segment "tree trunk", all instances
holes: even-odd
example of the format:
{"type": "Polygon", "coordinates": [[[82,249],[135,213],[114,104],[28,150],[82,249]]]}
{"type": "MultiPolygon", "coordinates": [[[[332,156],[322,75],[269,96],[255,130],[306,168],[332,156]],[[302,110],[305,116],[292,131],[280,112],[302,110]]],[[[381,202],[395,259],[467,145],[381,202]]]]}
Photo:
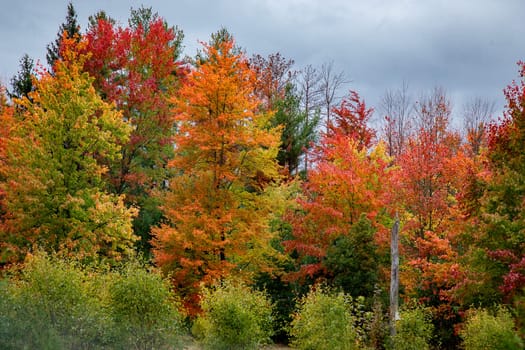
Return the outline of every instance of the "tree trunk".
{"type": "Polygon", "coordinates": [[[398,309],[399,305],[399,252],[398,248],[399,238],[399,218],[397,212],[396,214],[395,221],[391,233],[391,272],[390,295],[390,333],[393,337],[396,333],[395,324],[396,320],[399,320],[399,313],[398,309]]]}

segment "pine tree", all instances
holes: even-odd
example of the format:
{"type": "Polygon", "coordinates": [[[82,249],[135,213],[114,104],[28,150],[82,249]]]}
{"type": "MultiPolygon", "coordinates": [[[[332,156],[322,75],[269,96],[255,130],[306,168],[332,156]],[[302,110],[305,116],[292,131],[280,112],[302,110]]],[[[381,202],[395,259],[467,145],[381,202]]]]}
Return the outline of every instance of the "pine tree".
{"type": "Polygon", "coordinates": [[[277,159],[280,165],[287,168],[290,176],[298,173],[301,158],[312,146],[316,139],[316,129],[319,123],[319,117],[309,120],[306,112],[300,111],[300,98],[296,93],[293,85],[290,82],[285,88],[284,97],[275,102],[276,113],[272,119],[273,126],[282,126],[281,143],[277,159]]]}
{"type": "Polygon", "coordinates": [[[11,82],[12,89],[9,93],[10,98],[20,98],[24,97],[29,98],[29,93],[34,90],[32,78],[34,74],[34,64],[33,60],[26,53],[21,59],[19,64],[20,68],[19,72],[14,76],[12,77],[11,82]]]}
{"type": "Polygon", "coordinates": [[[47,51],[46,58],[49,66],[53,69],[55,63],[58,59],[62,58],[60,53],[60,49],[62,42],[63,37],[63,33],[66,32],[68,38],[75,38],[80,41],[80,27],[77,21],[77,14],[72,3],[68,3],[66,19],[64,23],[62,23],[59,29],[57,34],[57,38],[54,43],[50,43],[47,47],[47,51]]]}

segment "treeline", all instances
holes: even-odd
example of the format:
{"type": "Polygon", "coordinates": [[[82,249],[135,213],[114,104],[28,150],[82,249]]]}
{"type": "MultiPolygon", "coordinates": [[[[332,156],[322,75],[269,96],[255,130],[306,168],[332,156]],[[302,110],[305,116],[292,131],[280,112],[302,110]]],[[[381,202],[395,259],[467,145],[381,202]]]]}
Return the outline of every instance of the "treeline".
{"type": "MultiPolygon", "coordinates": [[[[295,69],[293,61],[277,54],[248,56],[225,28],[215,32],[195,57],[182,57],[183,32],[146,7],[131,11],[128,25],[121,25],[102,11],[90,17],[88,27],[81,32],[72,4],[55,42],[48,46],[48,69],[35,68],[29,56],[22,57],[20,71],[3,91],[0,103],[0,259],[3,273],[15,281],[36,252],[46,252],[60,259],[75,260],[86,268],[115,270],[138,255],[165,275],[191,321],[207,316],[206,289],[235,277],[254,290],[266,290],[275,306],[274,339],[287,342],[291,326],[297,300],[325,287],[355,299],[363,296],[362,308],[376,317],[375,331],[355,338],[355,342],[380,349],[388,345],[388,293],[390,282],[390,231],[396,217],[400,219],[401,299],[405,305],[419,305],[432,322],[426,343],[443,348],[458,348],[468,312],[472,307],[496,310],[494,315],[479,313],[480,317],[503,317],[523,336],[525,313],[525,238],[524,234],[525,162],[522,151],[525,138],[525,81],[512,82],[505,90],[506,112],[493,122],[494,105],[478,98],[465,105],[463,130],[451,128],[451,102],[444,89],[437,88],[413,101],[407,86],[385,93],[378,109],[385,115],[376,130],[370,122],[374,111],[355,90],[338,99],[338,93],[347,83],[344,72],[335,72],[332,64],[295,69]]],[[[525,72],[525,63],[519,63],[521,78],[525,72]]]]}

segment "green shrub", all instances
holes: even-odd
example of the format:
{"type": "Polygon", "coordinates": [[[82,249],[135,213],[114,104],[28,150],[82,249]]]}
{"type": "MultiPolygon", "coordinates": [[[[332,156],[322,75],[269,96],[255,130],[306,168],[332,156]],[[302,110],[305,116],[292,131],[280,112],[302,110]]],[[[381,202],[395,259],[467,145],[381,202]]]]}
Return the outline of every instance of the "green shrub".
{"type": "Polygon", "coordinates": [[[508,350],[523,349],[523,342],[514,330],[514,323],[510,314],[506,309],[499,307],[494,314],[484,309],[476,310],[471,311],[464,328],[460,334],[464,342],[464,348],[467,350],[508,350]]]}
{"type": "Polygon", "coordinates": [[[396,335],[391,338],[392,350],[426,350],[430,348],[429,343],[432,337],[434,327],[433,326],[431,317],[431,313],[424,309],[420,308],[416,308],[409,310],[405,310],[400,313],[400,319],[396,323],[396,335]]]}
{"type": "Polygon", "coordinates": [[[60,339],[53,327],[49,327],[44,312],[22,302],[17,290],[11,285],[6,282],[0,285],[0,349],[46,349],[59,348],[60,344],[60,339]]]}
{"type": "Polygon", "coordinates": [[[115,324],[117,338],[116,343],[118,347],[126,349],[130,348],[139,349],[156,349],[166,347],[175,347],[180,345],[179,341],[182,333],[182,318],[177,309],[178,305],[175,301],[171,292],[168,281],[164,280],[158,273],[148,271],[137,263],[129,263],[121,272],[112,276],[109,293],[109,308],[115,324]]]}
{"type": "Polygon", "coordinates": [[[352,314],[352,301],[350,297],[342,293],[335,294],[321,287],[310,290],[310,292],[298,302],[298,311],[294,316],[291,325],[290,334],[292,338],[292,346],[300,349],[309,350],[335,350],[339,349],[346,350],[357,349],[357,335],[354,325],[354,320],[352,314]]]}
{"type": "Polygon", "coordinates": [[[107,338],[105,333],[108,327],[99,300],[89,293],[85,281],[86,275],[72,262],[53,259],[39,253],[30,259],[26,264],[19,279],[11,281],[2,288],[1,318],[2,328],[2,335],[0,339],[0,348],[76,349],[90,347],[103,346],[107,338]]]}
{"type": "Polygon", "coordinates": [[[130,263],[120,272],[110,272],[85,268],[72,261],[59,260],[39,252],[25,264],[20,274],[15,274],[11,280],[0,281],[0,349],[160,349],[177,347],[180,336],[180,318],[167,283],[157,274],[149,272],[136,263],[130,263]]]}
{"type": "Polygon", "coordinates": [[[212,289],[207,289],[203,291],[201,306],[203,310],[203,315],[197,318],[192,329],[193,335],[202,342],[205,348],[217,350],[226,349],[255,349],[260,345],[268,343],[273,332],[273,324],[272,305],[264,293],[252,290],[244,284],[232,281],[225,281],[222,285],[212,289]]]}

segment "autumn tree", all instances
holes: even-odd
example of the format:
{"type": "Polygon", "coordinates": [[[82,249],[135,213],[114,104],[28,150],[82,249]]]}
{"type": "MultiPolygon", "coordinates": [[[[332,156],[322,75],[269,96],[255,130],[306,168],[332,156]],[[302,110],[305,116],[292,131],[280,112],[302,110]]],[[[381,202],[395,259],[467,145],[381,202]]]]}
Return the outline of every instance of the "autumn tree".
{"type": "MultiPolygon", "coordinates": [[[[507,304],[523,297],[523,289],[525,285],[525,267],[524,222],[525,214],[523,206],[523,201],[525,197],[525,158],[523,150],[523,145],[525,141],[525,79],[525,62],[519,62],[521,81],[513,82],[504,90],[507,103],[503,118],[489,125],[488,152],[488,171],[490,175],[486,178],[484,195],[481,201],[482,205],[480,216],[479,234],[475,235],[475,243],[478,259],[472,260],[484,269],[476,269],[479,275],[479,279],[486,281],[488,291],[492,294],[492,298],[484,301],[490,302],[501,297],[507,304]]],[[[525,311],[521,305],[521,312],[525,311]]]]}
{"type": "MultiPolygon", "coordinates": [[[[374,131],[366,125],[371,112],[355,92],[351,92],[349,99],[345,99],[334,114],[329,132],[322,137],[320,144],[315,150],[315,167],[311,169],[307,181],[303,186],[303,196],[298,199],[299,209],[288,213],[287,218],[292,226],[292,237],[283,243],[289,253],[297,256],[298,270],[289,275],[289,279],[316,279],[323,276],[335,280],[348,278],[338,274],[355,265],[355,260],[371,247],[368,243],[371,238],[377,245],[386,246],[388,240],[379,218],[385,203],[386,182],[388,178],[388,161],[383,144],[372,145],[374,131]],[[334,257],[343,254],[339,247],[354,243],[358,244],[355,255],[339,262],[348,266],[334,264],[334,257]],[[371,236],[371,230],[375,231],[370,238],[357,241],[357,237],[371,236]],[[371,222],[369,228],[367,219],[371,222]]],[[[346,286],[357,293],[358,285],[346,286]]]]}
{"type": "Polygon", "coordinates": [[[332,108],[333,120],[328,126],[328,133],[339,134],[344,134],[357,142],[357,146],[360,150],[369,148],[372,146],[376,133],[369,125],[370,119],[373,113],[373,109],[367,107],[364,101],[359,96],[357,92],[351,90],[342,100],[340,106],[332,108]]]}
{"type": "Polygon", "coordinates": [[[197,293],[201,284],[208,285],[234,272],[245,277],[263,268],[268,259],[270,235],[268,225],[269,206],[273,203],[269,198],[268,188],[278,177],[278,166],[276,159],[279,142],[279,129],[269,127],[270,115],[258,112],[259,101],[254,94],[254,72],[249,69],[247,60],[244,55],[235,51],[232,39],[203,44],[202,58],[173,99],[178,130],[175,137],[176,155],[170,165],[177,173],[170,182],[170,188],[162,208],[167,221],[153,230],[155,262],[165,271],[171,273],[174,283],[186,298],[186,305],[195,312],[197,293]]]}
{"type": "Polygon", "coordinates": [[[66,17],[65,22],[60,25],[55,42],[51,43],[47,46],[47,52],[46,57],[48,64],[53,71],[54,67],[54,63],[61,58],[61,48],[64,31],[66,33],[68,38],[80,38],[80,27],[77,20],[77,14],[71,1],[68,4],[66,17]]]}
{"type": "Polygon", "coordinates": [[[445,223],[449,214],[449,209],[455,202],[453,198],[455,187],[451,186],[454,176],[454,170],[447,168],[451,165],[450,160],[459,152],[460,140],[459,135],[449,130],[449,123],[451,112],[449,100],[441,89],[435,89],[431,95],[417,102],[417,121],[419,129],[408,141],[404,151],[397,161],[401,169],[399,183],[401,189],[399,193],[401,202],[413,217],[411,227],[417,237],[423,237],[426,231],[434,232],[440,230],[440,226],[445,223]]]}
{"type": "Polygon", "coordinates": [[[84,65],[84,69],[95,78],[94,85],[104,99],[109,102],[115,103],[123,118],[131,124],[132,130],[130,137],[121,148],[121,156],[109,165],[110,171],[106,175],[110,180],[112,191],[119,195],[125,194],[127,206],[140,206],[140,214],[134,221],[134,232],[142,238],[140,246],[145,253],[149,252],[150,227],[158,222],[161,216],[159,208],[158,197],[152,195],[153,191],[163,190],[172,173],[166,166],[173,155],[173,135],[175,122],[171,113],[172,103],[168,100],[177,88],[185,70],[178,60],[181,50],[182,32],[175,27],[169,27],[166,22],[149,8],[132,9],[128,27],[120,27],[102,12],[92,18],[86,36],[88,44],[85,50],[91,55],[84,65]]]}
{"type": "MultiPolygon", "coordinates": [[[[7,93],[5,88],[0,84],[0,184],[6,183],[6,170],[8,152],[7,148],[14,125],[14,110],[13,106],[7,103],[7,93]]],[[[5,191],[1,185],[0,187],[0,232],[5,231],[4,224],[7,212],[5,197],[5,191]]],[[[4,252],[4,243],[0,243],[0,252],[4,252]]],[[[0,266],[5,260],[4,256],[0,255],[0,266]]]]}
{"type": "MultiPolygon", "coordinates": [[[[462,152],[459,134],[450,130],[449,124],[451,112],[450,103],[443,90],[437,89],[430,95],[417,102],[417,124],[419,128],[408,141],[403,152],[398,158],[396,164],[400,168],[393,180],[393,199],[400,205],[402,215],[401,250],[404,265],[400,276],[407,295],[417,298],[432,308],[435,324],[441,323],[439,329],[452,334],[453,323],[458,321],[457,304],[452,295],[456,285],[463,277],[464,270],[459,263],[460,246],[459,237],[464,229],[464,223],[459,204],[459,197],[471,168],[471,159],[462,152]]],[[[448,337],[447,342],[455,342],[459,339],[448,337]]]]}
{"type": "MultiPolygon", "coordinates": [[[[436,293],[440,290],[433,284],[436,280],[432,272],[434,268],[439,268],[441,273],[449,269],[451,274],[455,269],[447,264],[456,264],[457,253],[453,249],[457,237],[460,213],[458,206],[458,194],[465,178],[464,172],[469,168],[469,161],[465,155],[456,151],[452,145],[458,144],[459,137],[453,134],[446,138],[447,142],[436,142],[432,133],[421,130],[413,139],[409,140],[404,153],[399,157],[398,164],[400,168],[394,187],[397,194],[397,201],[403,206],[406,211],[403,229],[403,234],[405,238],[404,253],[409,262],[418,272],[423,274],[424,280],[418,280],[420,276],[405,285],[410,289],[414,288],[424,292],[436,293]]],[[[443,280],[454,281],[450,276],[440,276],[443,280]]]]}
{"type": "MultiPolygon", "coordinates": [[[[402,170],[400,176],[400,184],[403,191],[401,195],[408,211],[411,213],[414,232],[418,237],[423,237],[426,231],[433,231],[440,230],[441,225],[445,223],[449,214],[449,209],[456,201],[449,195],[454,194],[454,188],[450,187],[452,179],[449,177],[455,174],[448,169],[448,160],[454,156],[455,150],[444,143],[435,143],[432,134],[422,131],[408,142],[406,150],[399,159],[399,164],[402,170]]],[[[451,139],[458,144],[457,140],[451,139]]]]}
{"type": "Polygon", "coordinates": [[[443,231],[442,227],[450,216],[449,209],[455,204],[454,195],[455,188],[451,186],[454,174],[453,170],[448,168],[450,161],[459,150],[460,142],[459,135],[449,131],[450,103],[440,91],[436,90],[436,94],[431,97],[418,102],[418,121],[419,129],[408,141],[404,151],[398,159],[398,164],[401,170],[399,174],[400,195],[399,199],[411,216],[409,230],[412,230],[416,237],[423,238],[426,232],[432,232],[443,231]]]}
{"type": "Polygon", "coordinates": [[[108,194],[103,176],[107,169],[104,164],[119,157],[120,144],[128,138],[131,128],[111,105],[102,101],[92,85],[93,79],[81,70],[88,56],[77,53],[88,43],[64,36],[62,40],[60,58],[55,64],[54,76],[44,71],[35,84],[35,91],[30,94],[31,99],[25,98],[14,101],[23,107],[23,113],[8,140],[3,182],[0,189],[5,192],[7,216],[1,232],[3,262],[13,262],[20,259],[35,246],[64,255],[71,255],[84,261],[103,260],[114,261],[132,253],[132,246],[135,238],[132,232],[131,222],[134,210],[125,208],[122,196],[108,194]]]}
{"type": "Polygon", "coordinates": [[[275,102],[281,100],[285,97],[287,87],[292,84],[297,72],[292,69],[294,62],[292,59],[286,59],[279,52],[271,54],[266,58],[258,54],[253,56],[250,60],[250,68],[255,71],[256,77],[256,93],[266,109],[271,110],[275,109],[275,102]]]}

